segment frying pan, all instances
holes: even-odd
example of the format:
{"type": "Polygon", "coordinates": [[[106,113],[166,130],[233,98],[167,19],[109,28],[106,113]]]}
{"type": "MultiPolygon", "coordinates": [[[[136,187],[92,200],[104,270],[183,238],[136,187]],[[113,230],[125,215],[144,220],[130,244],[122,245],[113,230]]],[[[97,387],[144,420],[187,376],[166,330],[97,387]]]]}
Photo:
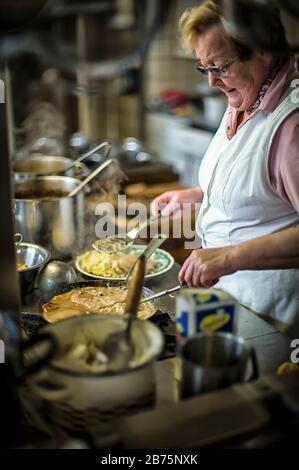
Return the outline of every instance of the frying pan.
{"type": "MultiPolygon", "coordinates": [[[[72,283],[59,288],[53,292],[53,296],[63,294],[70,291],[70,290],[75,289],[87,287],[118,287],[127,286],[127,282],[118,280],[113,281],[101,280],[94,280],[92,281],[87,281],[72,283]]],[[[152,304],[155,308],[153,312],[150,316],[145,319],[147,319],[151,317],[156,314],[159,308],[159,304],[158,300],[152,300],[152,304]]],[[[154,292],[146,287],[143,287],[143,291],[142,294],[145,298],[150,296],[154,294],[154,292]]],[[[40,302],[40,312],[42,312],[42,305],[50,300],[41,297],[40,302]]],[[[43,313],[41,313],[41,314],[43,318],[43,313]]]]}

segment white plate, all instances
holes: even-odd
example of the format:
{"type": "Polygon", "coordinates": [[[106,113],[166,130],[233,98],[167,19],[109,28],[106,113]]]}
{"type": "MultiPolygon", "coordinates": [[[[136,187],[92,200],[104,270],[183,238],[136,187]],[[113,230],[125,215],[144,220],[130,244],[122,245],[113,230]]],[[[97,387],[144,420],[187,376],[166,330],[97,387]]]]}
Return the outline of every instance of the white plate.
{"type": "MultiPolygon", "coordinates": [[[[173,266],[175,261],[171,254],[166,251],[161,249],[157,249],[151,257],[155,263],[156,266],[155,271],[149,274],[146,274],[145,278],[148,279],[156,277],[161,275],[169,271],[173,266]]],[[[99,276],[88,272],[82,269],[80,265],[80,259],[81,255],[76,258],[75,262],[75,266],[78,271],[85,276],[89,277],[93,279],[112,280],[125,280],[125,277],[111,277],[99,276]]],[[[144,250],[146,246],[140,245],[133,245],[126,250],[126,254],[136,254],[140,255],[144,250]]]]}

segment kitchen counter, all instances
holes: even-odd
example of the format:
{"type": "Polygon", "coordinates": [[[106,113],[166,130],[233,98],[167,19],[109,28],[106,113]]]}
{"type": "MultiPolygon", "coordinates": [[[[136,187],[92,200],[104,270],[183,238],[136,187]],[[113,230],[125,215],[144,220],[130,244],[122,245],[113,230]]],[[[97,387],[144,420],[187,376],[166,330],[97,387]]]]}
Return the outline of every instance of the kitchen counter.
{"type": "MultiPolygon", "coordinates": [[[[245,339],[248,344],[255,348],[258,362],[260,375],[262,375],[275,372],[280,364],[290,360],[290,355],[291,351],[290,344],[291,340],[285,335],[281,333],[268,323],[262,319],[256,314],[240,305],[240,315],[237,333],[245,339]]],[[[158,404],[173,402],[175,398],[175,387],[174,372],[175,358],[161,360],[156,363],[157,385],[157,400],[158,404]]],[[[156,292],[173,287],[178,284],[178,275],[180,268],[179,264],[175,263],[173,267],[169,272],[165,274],[146,281],[146,286],[156,292]]],[[[166,296],[159,299],[160,307],[160,311],[168,314],[173,321],[175,321],[175,296],[166,296]]],[[[28,306],[23,305],[22,313],[36,313],[32,307],[32,303],[30,301],[28,306]]],[[[167,328],[167,334],[171,335],[175,335],[175,324],[173,323],[167,328]]],[[[77,281],[83,280],[79,274],[77,281]]],[[[35,299],[35,311],[36,309],[36,297],[35,299]]]]}
{"type": "MultiPolygon", "coordinates": [[[[290,339],[276,330],[271,326],[252,312],[246,309],[241,307],[238,330],[238,334],[244,337],[247,343],[254,347],[256,352],[260,373],[262,375],[275,372],[277,368],[281,363],[289,360],[290,352],[290,339]]],[[[167,410],[174,405],[177,400],[176,384],[174,376],[175,358],[173,357],[169,359],[163,359],[155,363],[156,371],[156,384],[157,396],[156,407],[153,413],[164,413],[163,406],[167,410]]],[[[177,278],[180,266],[176,263],[171,271],[162,276],[147,280],[146,286],[155,291],[158,291],[175,286],[178,282],[177,278]]],[[[160,299],[160,310],[169,314],[173,321],[175,318],[175,304],[174,297],[168,296],[160,299]]],[[[95,436],[95,446],[103,447],[103,439],[106,440],[106,427],[104,431],[99,427],[95,436]]],[[[53,442],[47,441],[47,445],[56,448],[63,445],[64,440],[69,438],[63,431],[61,438],[58,434],[56,438],[53,442]]],[[[40,420],[32,415],[32,424],[40,430],[40,420]]],[[[46,445],[43,441],[39,441],[40,438],[39,433],[33,439],[38,441],[34,444],[38,447],[46,445]]],[[[175,323],[169,325],[167,332],[171,335],[175,335],[175,323]]],[[[125,419],[125,423],[133,421],[135,430],[135,422],[134,417],[125,419]]],[[[114,423],[110,431],[112,431],[112,435],[119,430],[117,426],[114,430],[114,423]]],[[[142,422],[144,414],[135,414],[137,422],[140,416],[142,422]]],[[[205,396],[210,397],[213,401],[213,394],[208,394],[205,396]]],[[[60,431],[53,423],[53,429],[60,431]]],[[[120,421],[121,424],[120,429],[122,429],[123,421],[120,421]]],[[[29,432],[28,437],[31,442],[31,436],[29,432]]],[[[229,404],[232,398],[229,394],[229,404]]],[[[49,424],[42,423],[43,427],[49,424]]],[[[214,401],[211,410],[215,406],[214,401]]],[[[145,414],[145,416],[151,416],[151,414],[145,414]]],[[[137,425],[136,432],[140,428],[137,425]]]]}
{"type": "MultiPolygon", "coordinates": [[[[285,335],[276,330],[273,326],[267,323],[256,314],[240,305],[240,315],[238,329],[238,334],[244,338],[249,345],[255,348],[258,362],[260,375],[262,375],[275,372],[280,364],[290,360],[290,355],[291,351],[290,344],[290,339],[285,335]]],[[[174,372],[175,358],[163,360],[156,363],[157,391],[157,402],[158,406],[164,404],[173,402],[175,399],[175,385],[174,372]]],[[[160,291],[174,286],[178,284],[177,278],[180,266],[176,263],[172,270],[162,277],[158,277],[148,281],[146,285],[154,291],[160,291]]],[[[161,310],[167,312],[174,321],[175,316],[175,304],[174,297],[167,296],[161,299],[161,310]]]]}
{"type": "MultiPolygon", "coordinates": [[[[290,349],[290,339],[279,332],[251,311],[241,307],[238,330],[238,334],[244,337],[247,343],[255,348],[261,376],[258,380],[180,401],[176,398],[176,386],[174,378],[175,358],[160,360],[156,364],[157,403],[155,409],[122,418],[110,428],[110,433],[99,429],[94,437],[96,445],[102,448],[111,448],[120,446],[124,449],[199,449],[206,446],[248,448],[263,448],[279,446],[281,442],[285,445],[297,444],[296,414],[291,414],[289,409],[284,407],[284,401],[280,399],[279,392],[284,397],[296,397],[296,393],[299,373],[288,374],[281,377],[274,373],[278,365],[289,359],[290,349]]],[[[163,277],[152,280],[146,284],[154,290],[162,290],[176,285],[180,265],[175,265],[171,271],[163,277]]],[[[161,311],[167,311],[174,320],[174,298],[167,297],[161,303],[161,311]]],[[[294,403],[291,399],[290,405],[291,409],[294,403]]]]}

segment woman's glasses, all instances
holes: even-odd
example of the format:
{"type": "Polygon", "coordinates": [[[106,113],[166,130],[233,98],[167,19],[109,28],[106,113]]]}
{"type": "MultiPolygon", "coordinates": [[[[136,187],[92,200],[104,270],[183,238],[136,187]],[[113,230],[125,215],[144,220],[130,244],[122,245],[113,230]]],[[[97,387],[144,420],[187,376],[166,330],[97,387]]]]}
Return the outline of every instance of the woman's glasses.
{"type": "Polygon", "coordinates": [[[235,56],[232,58],[226,63],[221,67],[216,66],[206,67],[199,65],[196,66],[196,69],[205,75],[209,75],[208,74],[210,71],[215,77],[220,78],[225,76],[230,66],[237,60],[238,56],[235,56]]]}

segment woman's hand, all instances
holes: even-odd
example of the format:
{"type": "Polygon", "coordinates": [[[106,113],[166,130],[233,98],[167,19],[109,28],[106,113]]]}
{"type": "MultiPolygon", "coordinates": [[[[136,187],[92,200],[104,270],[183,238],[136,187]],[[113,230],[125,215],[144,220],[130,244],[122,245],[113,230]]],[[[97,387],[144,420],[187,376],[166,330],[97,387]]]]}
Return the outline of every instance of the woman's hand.
{"type": "Polygon", "coordinates": [[[194,250],[184,263],[179,274],[179,282],[182,284],[187,283],[189,287],[200,287],[209,288],[216,284],[221,276],[231,274],[237,271],[237,267],[235,265],[235,246],[229,246],[229,247],[206,249],[200,249],[194,250]]]}
{"type": "Polygon", "coordinates": [[[244,242],[238,245],[216,248],[211,248],[194,250],[184,263],[179,274],[179,283],[187,283],[189,287],[211,287],[216,284],[221,276],[232,274],[240,270],[262,270],[285,269],[298,269],[299,265],[299,224],[285,230],[244,242]]]}
{"type": "Polygon", "coordinates": [[[157,215],[160,211],[162,216],[170,216],[173,218],[179,218],[184,210],[184,203],[194,204],[202,202],[203,195],[202,190],[198,187],[194,188],[190,188],[181,190],[171,191],[166,192],[156,198],[152,201],[151,208],[152,215],[157,215]]]}

